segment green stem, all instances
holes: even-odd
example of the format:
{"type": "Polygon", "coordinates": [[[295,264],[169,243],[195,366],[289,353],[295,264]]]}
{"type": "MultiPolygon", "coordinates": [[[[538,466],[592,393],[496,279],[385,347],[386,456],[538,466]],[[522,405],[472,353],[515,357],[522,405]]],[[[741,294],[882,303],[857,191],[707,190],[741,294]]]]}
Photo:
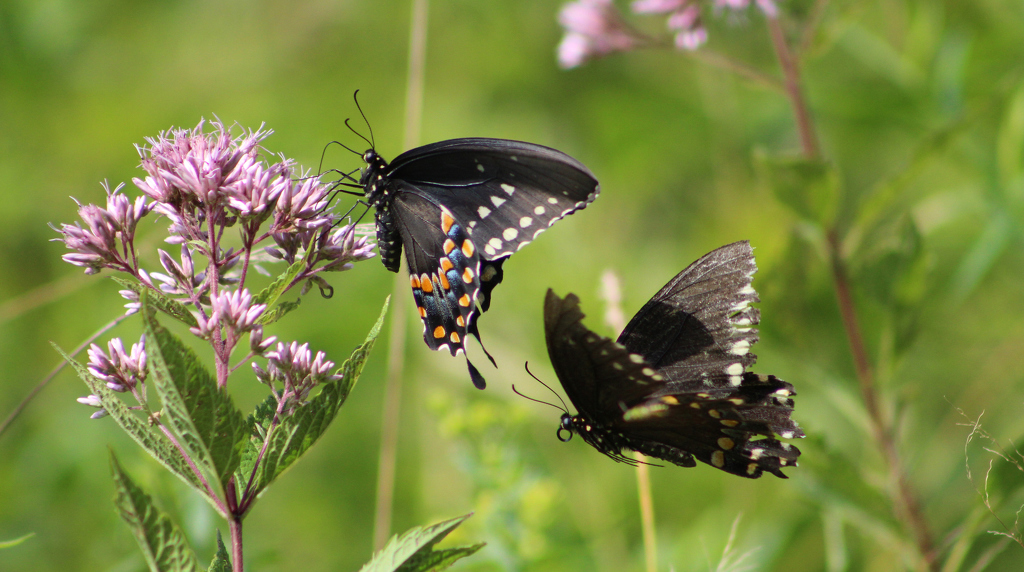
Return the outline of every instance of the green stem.
{"type": "MultiPolygon", "coordinates": [[[[842,255],[839,231],[834,227],[828,230],[826,243],[838,305],[865,407],[871,419],[873,437],[882,453],[889,472],[894,511],[914,540],[927,570],[937,572],[939,568],[935,553],[935,546],[921,507],[902,462],[893,428],[881,408],[875,377],[859,323],[848,274],[842,255]]],[[[782,25],[776,17],[767,18],[770,35],[783,73],[786,90],[794,114],[803,153],[809,159],[819,158],[821,153],[808,106],[802,92],[798,63],[788,45],[782,25]]]]}

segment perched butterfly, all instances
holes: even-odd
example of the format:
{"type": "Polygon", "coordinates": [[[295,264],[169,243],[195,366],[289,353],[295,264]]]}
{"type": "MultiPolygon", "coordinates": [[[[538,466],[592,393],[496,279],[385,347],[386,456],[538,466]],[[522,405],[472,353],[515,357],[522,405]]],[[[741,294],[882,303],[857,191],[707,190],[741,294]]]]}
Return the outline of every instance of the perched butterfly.
{"type": "Polygon", "coordinates": [[[627,448],[686,467],[696,466],[694,458],[735,475],[758,479],[764,470],[786,479],[780,468],[795,465],[800,450],[778,440],[805,436],[791,418],[793,386],[773,376],[746,372],[757,357],[749,351],[757,338],[758,310],[749,305],[759,300],[750,280],[756,269],[751,247],[744,241],[724,246],[700,258],[676,276],[633,317],[616,342],[593,333],[583,325],[578,297],[570,293],[564,300],[548,289],[544,311],[546,340],[553,367],[578,414],[563,413],[557,437],[566,442],[576,433],[594,448],[619,462],[637,463],[621,453],[627,448]]]}
{"type": "MultiPolygon", "coordinates": [[[[371,148],[362,155],[366,165],[359,182],[370,205],[375,206],[377,237],[382,262],[387,269],[397,273],[404,246],[414,299],[424,326],[424,341],[433,350],[448,349],[453,356],[464,351],[467,334],[480,338],[476,323],[480,313],[489,309],[491,290],[502,280],[505,260],[558,220],[584,207],[595,199],[600,191],[597,179],[584,165],[562,152],[535,144],[499,139],[467,138],[439,142],[409,150],[388,163],[371,148]]],[[[467,363],[473,383],[481,390],[485,385],[484,379],[467,358],[467,363]]]]}

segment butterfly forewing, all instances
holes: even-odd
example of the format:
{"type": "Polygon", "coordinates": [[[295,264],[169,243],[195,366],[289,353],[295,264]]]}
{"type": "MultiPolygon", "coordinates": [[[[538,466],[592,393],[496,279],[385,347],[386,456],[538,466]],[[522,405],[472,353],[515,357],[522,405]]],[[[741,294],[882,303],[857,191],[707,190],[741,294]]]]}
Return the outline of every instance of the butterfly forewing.
{"type": "Polygon", "coordinates": [[[744,370],[754,364],[756,357],[750,350],[758,340],[757,331],[753,326],[759,322],[760,312],[749,305],[759,300],[750,283],[756,267],[749,243],[742,241],[719,248],[696,261],[677,275],[648,302],[627,325],[618,340],[632,351],[640,353],[666,377],[673,390],[704,390],[717,387],[734,387],[740,385],[744,370]]]}
{"type": "Polygon", "coordinates": [[[480,246],[482,259],[495,260],[513,254],[558,220],[586,206],[600,193],[597,181],[587,168],[566,154],[543,146],[513,141],[474,138],[445,141],[412,150],[397,157],[390,167],[389,177],[427,194],[448,208],[480,246]]]}

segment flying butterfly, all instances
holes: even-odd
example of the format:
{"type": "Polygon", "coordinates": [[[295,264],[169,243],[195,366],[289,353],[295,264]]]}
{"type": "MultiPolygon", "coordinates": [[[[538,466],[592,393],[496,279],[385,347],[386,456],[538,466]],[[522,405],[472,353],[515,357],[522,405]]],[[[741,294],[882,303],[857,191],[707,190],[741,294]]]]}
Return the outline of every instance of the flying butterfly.
{"type": "Polygon", "coordinates": [[[639,310],[615,342],[584,327],[578,298],[571,293],[563,299],[548,290],[543,313],[549,357],[568,397],[579,413],[572,415],[565,408],[556,436],[566,442],[576,433],[597,450],[615,460],[631,464],[639,462],[622,454],[628,449],[685,467],[696,466],[695,459],[734,475],[758,479],[764,470],[783,478],[782,467],[794,466],[801,451],[777,438],[803,438],[804,433],[791,418],[793,386],[773,376],[746,372],[757,357],[749,351],[758,340],[759,311],[749,305],[759,300],[750,280],[756,269],[750,244],[744,240],[716,249],[684,269],[639,310]]]}
{"type": "MultiPolygon", "coordinates": [[[[555,222],[587,206],[600,192],[598,181],[582,163],[557,150],[535,144],[509,140],[480,138],[464,138],[438,142],[406,151],[388,163],[372,147],[361,156],[366,164],[359,182],[368,203],[375,207],[377,240],[382,262],[389,271],[398,272],[404,246],[414,300],[424,326],[424,341],[433,350],[447,349],[453,356],[464,351],[468,333],[480,340],[477,317],[489,308],[492,289],[503,279],[503,262],[555,222]]],[[[467,357],[467,364],[473,384],[482,390],[486,384],[483,378],[467,357]]]]}

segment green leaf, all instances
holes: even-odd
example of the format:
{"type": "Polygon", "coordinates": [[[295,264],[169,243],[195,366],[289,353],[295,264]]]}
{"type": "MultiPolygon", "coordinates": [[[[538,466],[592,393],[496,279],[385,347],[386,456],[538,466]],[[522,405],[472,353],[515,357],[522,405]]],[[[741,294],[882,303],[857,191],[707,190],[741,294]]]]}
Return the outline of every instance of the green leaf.
{"type": "Polygon", "coordinates": [[[248,482],[261,449],[269,432],[269,440],[264,455],[257,468],[250,495],[257,494],[284,472],[321,437],[335,417],[358,379],[367,358],[381,329],[389,304],[389,297],[385,301],[378,319],[364,341],[336,371],[342,378],[323,385],[321,391],[304,405],[296,409],[294,413],[281,419],[278,425],[273,426],[277,405],[276,398],[272,394],[249,416],[249,423],[255,429],[243,457],[238,476],[238,482],[248,482]]]}
{"type": "Polygon", "coordinates": [[[279,319],[298,305],[297,301],[278,304],[279,299],[288,289],[294,280],[302,271],[306,265],[305,261],[299,260],[293,264],[272,283],[253,297],[253,304],[267,304],[267,310],[256,322],[260,324],[269,324],[279,319]]]}
{"type": "Polygon", "coordinates": [[[75,370],[88,387],[91,393],[99,397],[103,407],[124,431],[154,458],[188,485],[199,492],[209,501],[208,492],[203,486],[198,477],[188,465],[186,460],[182,455],[165,436],[141,419],[111,390],[101,381],[92,375],[88,368],[74,359],[54,343],[54,347],[75,370]]]}
{"type": "Polygon", "coordinates": [[[217,551],[211,564],[207,572],[232,572],[230,557],[223,542],[220,532],[219,530],[217,533],[217,551]]]}
{"type": "Polygon", "coordinates": [[[183,534],[170,518],[154,505],[151,498],[138,487],[123,470],[111,451],[111,466],[116,488],[115,503],[120,512],[122,519],[128,524],[140,547],[151,571],[158,572],[178,572],[199,571],[200,567],[195,555],[189,546],[183,534]]]}
{"type": "Polygon", "coordinates": [[[472,513],[425,527],[416,527],[399,536],[392,537],[386,546],[374,555],[373,559],[359,571],[361,572],[430,572],[446,568],[459,559],[474,553],[484,546],[484,543],[436,551],[432,548],[472,514],[472,513]]]}
{"type": "Polygon", "coordinates": [[[1024,84],[1013,94],[999,130],[996,143],[996,154],[1000,183],[1005,192],[1019,188],[1021,178],[1024,174],[1024,84]]]}
{"type": "Polygon", "coordinates": [[[4,549],[11,548],[20,544],[24,542],[37,534],[33,532],[24,535],[18,538],[6,541],[0,541],[0,549],[4,549]]]}
{"type": "Polygon", "coordinates": [[[950,292],[953,302],[957,304],[962,303],[976,288],[981,281],[991,270],[1008,247],[1012,239],[1019,233],[1013,220],[1005,211],[994,210],[991,214],[987,225],[959,264],[950,281],[950,292]]]}
{"type": "Polygon", "coordinates": [[[144,293],[142,312],[147,340],[147,352],[150,375],[164,405],[164,418],[176,432],[195,463],[224,484],[238,466],[248,438],[249,429],[243,414],[236,408],[228,395],[218,387],[213,377],[207,372],[194,352],[158,323],[148,303],[148,296],[144,293]]]}
{"type": "Polygon", "coordinates": [[[841,190],[841,179],[836,169],[828,162],[797,157],[774,157],[759,151],[755,155],[762,178],[773,191],[778,200],[790,208],[801,217],[824,227],[829,227],[836,216],[841,190]]]}
{"type": "Polygon", "coordinates": [[[858,282],[865,291],[884,304],[891,306],[909,307],[916,305],[926,295],[929,284],[930,259],[923,243],[923,239],[913,219],[908,215],[897,220],[894,224],[875,233],[870,251],[861,255],[858,282]]]}
{"type": "Polygon", "coordinates": [[[196,319],[188,310],[184,305],[160,292],[150,289],[135,281],[112,275],[112,279],[124,288],[129,289],[142,296],[143,292],[146,292],[150,305],[170,316],[182,322],[190,327],[198,327],[196,319]]]}
{"type": "Polygon", "coordinates": [[[299,307],[301,300],[301,298],[294,301],[284,301],[274,307],[267,310],[258,318],[257,322],[264,325],[273,323],[279,320],[292,311],[299,307]]]}

